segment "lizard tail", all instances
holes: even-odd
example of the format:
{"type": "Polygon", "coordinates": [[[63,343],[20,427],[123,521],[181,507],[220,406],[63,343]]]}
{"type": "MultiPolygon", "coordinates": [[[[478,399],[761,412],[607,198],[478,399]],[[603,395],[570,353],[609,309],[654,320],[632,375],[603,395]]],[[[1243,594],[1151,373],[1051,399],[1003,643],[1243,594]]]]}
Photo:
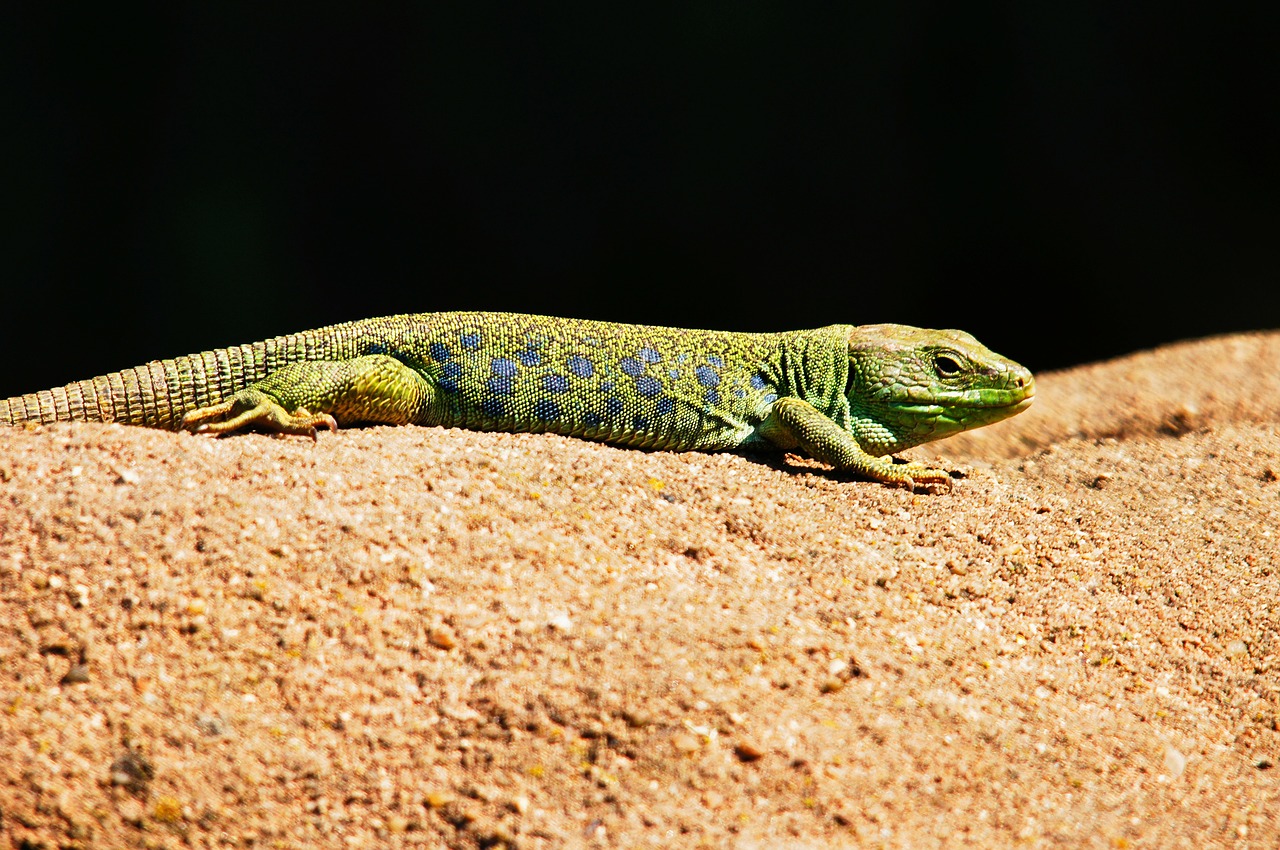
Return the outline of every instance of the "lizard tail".
{"type": "Polygon", "coordinates": [[[163,360],[46,390],[0,400],[0,425],[20,425],[27,422],[50,423],[68,421],[116,422],[179,431],[184,413],[223,402],[242,389],[289,363],[305,360],[344,359],[362,354],[386,352],[390,340],[411,335],[425,317],[411,315],[338,324],[315,330],[163,360]]]}
{"type": "Polygon", "coordinates": [[[46,390],[0,400],[0,425],[18,425],[28,422],[48,423],[70,421],[113,422],[176,430],[180,427],[183,413],[194,408],[219,403],[245,386],[265,376],[265,343],[221,349],[159,361],[46,390]]]}

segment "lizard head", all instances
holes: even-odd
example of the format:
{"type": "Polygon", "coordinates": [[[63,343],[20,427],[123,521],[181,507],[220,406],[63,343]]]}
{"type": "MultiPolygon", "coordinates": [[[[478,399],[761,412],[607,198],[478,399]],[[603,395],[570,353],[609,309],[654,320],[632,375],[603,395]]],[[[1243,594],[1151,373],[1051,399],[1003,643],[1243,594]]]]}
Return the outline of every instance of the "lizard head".
{"type": "Polygon", "coordinates": [[[892,324],[853,326],[849,338],[849,377],[846,391],[854,434],[867,451],[887,454],[1014,416],[1031,405],[1035,391],[1034,378],[1028,369],[987,349],[970,334],[956,330],[932,330],[892,324]]]}

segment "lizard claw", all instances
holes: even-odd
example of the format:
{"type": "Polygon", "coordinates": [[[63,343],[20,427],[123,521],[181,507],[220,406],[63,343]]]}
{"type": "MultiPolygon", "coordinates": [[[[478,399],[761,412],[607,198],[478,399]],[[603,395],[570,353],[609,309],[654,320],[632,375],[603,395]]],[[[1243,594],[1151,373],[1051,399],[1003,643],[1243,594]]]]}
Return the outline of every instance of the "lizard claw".
{"type": "Polygon", "coordinates": [[[301,409],[295,412],[294,416],[310,417],[310,422],[306,435],[311,437],[314,442],[318,442],[318,428],[324,428],[334,433],[339,429],[336,420],[330,414],[321,414],[311,415],[305,409],[301,409]]]}

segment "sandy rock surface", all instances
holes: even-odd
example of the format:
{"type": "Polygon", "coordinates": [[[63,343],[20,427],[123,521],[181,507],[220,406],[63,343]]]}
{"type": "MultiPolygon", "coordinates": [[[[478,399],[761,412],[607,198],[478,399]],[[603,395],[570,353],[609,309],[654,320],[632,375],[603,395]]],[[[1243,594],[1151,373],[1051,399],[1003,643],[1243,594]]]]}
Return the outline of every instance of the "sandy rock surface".
{"type": "Polygon", "coordinates": [[[1037,404],[1020,418],[909,454],[963,472],[950,493],[914,494],[835,474],[797,457],[647,453],[552,436],[489,434],[420,427],[353,429],[311,440],[249,435],[220,440],[116,426],[68,425],[0,431],[0,833],[12,848],[169,847],[1063,847],[1132,848],[1277,847],[1280,827],[1280,333],[1192,342],[1039,378],[1037,404]]]}

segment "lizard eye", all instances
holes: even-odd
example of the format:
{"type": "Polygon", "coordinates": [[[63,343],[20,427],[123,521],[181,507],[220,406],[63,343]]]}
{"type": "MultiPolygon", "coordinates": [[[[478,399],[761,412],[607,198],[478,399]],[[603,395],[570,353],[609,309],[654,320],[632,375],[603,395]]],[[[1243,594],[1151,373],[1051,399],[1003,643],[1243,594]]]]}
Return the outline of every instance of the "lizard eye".
{"type": "Polygon", "coordinates": [[[945,378],[953,377],[959,374],[963,370],[960,364],[953,356],[946,354],[940,354],[934,357],[934,365],[939,375],[945,378]]]}

